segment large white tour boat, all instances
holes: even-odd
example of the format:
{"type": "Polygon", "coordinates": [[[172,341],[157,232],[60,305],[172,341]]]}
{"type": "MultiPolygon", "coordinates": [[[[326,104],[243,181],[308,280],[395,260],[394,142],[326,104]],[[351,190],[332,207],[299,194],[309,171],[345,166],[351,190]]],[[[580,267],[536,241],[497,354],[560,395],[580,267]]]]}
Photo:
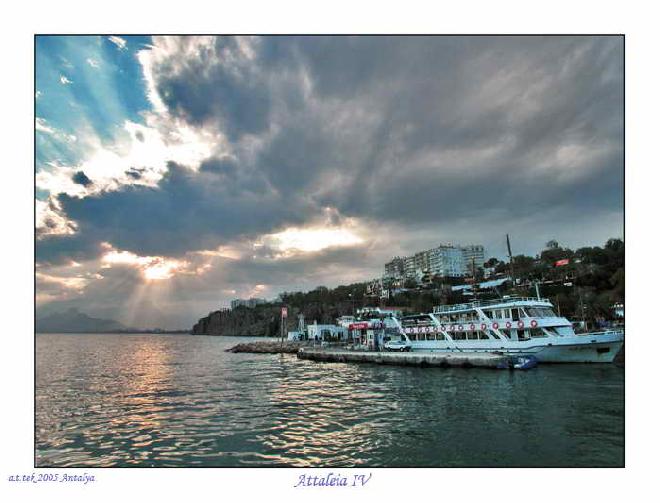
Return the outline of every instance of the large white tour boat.
{"type": "Polygon", "coordinates": [[[552,304],[548,299],[519,297],[501,299],[435,307],[432,313],[402,316],[395,319],[402,339],[406,340],[413,351],[476,352],[500,352],[517,355],[531,355],[541,362],[612,362],[624,342],[624,330],[611,330],[580,334],[576,334],[570,321],[554,313],[552,304]]]}

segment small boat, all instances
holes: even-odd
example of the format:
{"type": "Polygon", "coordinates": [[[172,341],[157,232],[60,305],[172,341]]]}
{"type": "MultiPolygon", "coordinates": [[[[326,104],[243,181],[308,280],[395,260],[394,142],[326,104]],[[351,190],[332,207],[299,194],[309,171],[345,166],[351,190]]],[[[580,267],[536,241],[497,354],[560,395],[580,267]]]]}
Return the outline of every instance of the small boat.
{"type": "Polygon", "coordinates": [[[508,357],[505,361],[500,364],[496,367],[500,369],[519,370],[527,370],[536,367],[539,361],[533,356],[529,355],[530,356],[512,356],[508,357]]]}

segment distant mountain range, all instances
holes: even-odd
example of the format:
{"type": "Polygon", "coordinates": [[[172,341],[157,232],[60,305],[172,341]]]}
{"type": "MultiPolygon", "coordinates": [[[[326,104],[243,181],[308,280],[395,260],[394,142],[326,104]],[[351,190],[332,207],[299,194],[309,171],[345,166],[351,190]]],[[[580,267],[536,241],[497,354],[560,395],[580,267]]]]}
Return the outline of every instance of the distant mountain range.
{"type": "Polygon", "coordinates": [[[43,333],[77,333],[100,332],[109,332],[128,331],[132,330],[118,321],[91,317],[81,312],[74,308],[70,308],[67,311],[55,313],[36,319],[36,331],[43,333]]]}

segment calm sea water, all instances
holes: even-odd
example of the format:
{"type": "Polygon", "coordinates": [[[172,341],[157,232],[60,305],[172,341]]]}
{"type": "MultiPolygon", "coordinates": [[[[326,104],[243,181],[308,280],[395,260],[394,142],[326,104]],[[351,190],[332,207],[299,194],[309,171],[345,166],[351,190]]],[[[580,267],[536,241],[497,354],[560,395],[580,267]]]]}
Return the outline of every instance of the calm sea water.
{"type": "Polygon", "coordinates": [[[431,369],[324,363],[297,360],[295,355],[258,355],[225,353],[226,348],[251,338],[238,338],[177,335],[37,335],[36,430],[37,465],[57,467],[152,466],[295,466],[299,467],[360,466],[622,466],[624,462],[624,372],[614,365],[545,365],[525,373],[479,369],[431,369]]]}

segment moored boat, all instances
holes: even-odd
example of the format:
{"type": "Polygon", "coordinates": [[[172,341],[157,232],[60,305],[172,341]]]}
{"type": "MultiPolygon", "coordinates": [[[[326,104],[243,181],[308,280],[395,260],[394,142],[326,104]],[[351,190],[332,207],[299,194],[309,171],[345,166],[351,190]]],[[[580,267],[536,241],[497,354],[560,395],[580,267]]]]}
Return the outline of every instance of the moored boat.
{"type": "Polygon", "coordinates": [[[548,299],[524,297],[510,297],[501,299],[435,307],[432,313],[409,315],[396,318],[401,339],[410,343],[412,351],[477,352],[500,352],[516,356],[533,356],[539,362],[562,363],[566,362],[607,363],[612,362],[624,343],[624,333],[622,329],[576,334],[570,321],[554,312],[552,303],[548,299]]]}

